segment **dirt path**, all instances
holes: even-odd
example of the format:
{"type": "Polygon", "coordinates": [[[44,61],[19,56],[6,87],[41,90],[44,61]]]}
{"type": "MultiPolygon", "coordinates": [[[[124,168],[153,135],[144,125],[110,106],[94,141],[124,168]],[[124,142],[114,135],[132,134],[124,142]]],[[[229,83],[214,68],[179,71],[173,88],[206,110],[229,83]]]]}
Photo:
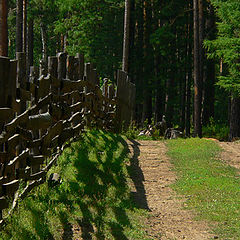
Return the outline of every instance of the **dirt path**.
{"type": "Polygon", "coordinates": [[[132,176],[132,189],[134,197],[141,207],[147,209],[151,212],[150,217],[145,224],[149,227],[148,233],[152,239],[165,240],[175,239],[177,240],[182,239],[195,240],[214,239],[214,235],[209,233],[210,230],[205,222],[199,221],[194,221],[194,215],[191,211],[183,209],[185,199],[180,199],[173,190],[168,186],[176,181],[176,176],[173,171],[171,171],[172,166],[166,154],[167,149],[163,142],[151,141],[131,141],[129,144],[129,148],[133,156],[131,163],[134,170],[132,176]]]}
{"type": "Polygon", "coordinates": [[[219,142],[220,147],[224,150],[221,154],[221,159],[223,160],[230,165],[240,170],[240,143],[238,142],[219,142]]]}

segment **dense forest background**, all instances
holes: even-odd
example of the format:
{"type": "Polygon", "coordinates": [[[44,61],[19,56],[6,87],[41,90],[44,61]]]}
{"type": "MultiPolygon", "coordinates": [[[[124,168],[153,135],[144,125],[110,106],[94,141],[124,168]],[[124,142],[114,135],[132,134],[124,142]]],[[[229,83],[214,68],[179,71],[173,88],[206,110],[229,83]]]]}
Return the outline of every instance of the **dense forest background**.
{"type": "Polygon", "coordinates": [[[129,45],[128,72],[132,82],[136,84],[136,124],[141,125],[145,122],[159,122],[165,114],[168,126],[182,129],[187,136],[209,136],[232,140],[240,137],[240,99],[239,95],[240,83],[240,4],[239,0],[194,0],[186,1],[174,0],[168,1],[148,0],[32,0],[0,0],[0,37],[1,55],[6,55],[15,59],[15,52],[26,52],[28,69],[32,65],[38,65],[41,58],[43,64],[47,64],[47,56],[54,55],[58,52],[65,51],[73,55],[77,53],[84,53],[86,61],[90,61],[94,63],[101,77],[115,81],[116,70],[122,67],[125,3],[130,4],[129,11],[130,15],[128,45],[129,45]],[[6,26],[4,22],[7,15],[8,35],[6,41],[6,26]]]}

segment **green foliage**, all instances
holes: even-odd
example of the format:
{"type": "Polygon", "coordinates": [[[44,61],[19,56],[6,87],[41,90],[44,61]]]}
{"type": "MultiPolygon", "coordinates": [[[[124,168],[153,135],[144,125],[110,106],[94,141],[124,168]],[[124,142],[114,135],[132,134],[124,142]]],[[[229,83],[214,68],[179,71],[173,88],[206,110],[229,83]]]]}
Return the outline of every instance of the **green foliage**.
{"type": "Polygon", "coordinates": [[[58,172],[61,176],[62,180],[62,184],[50,189],[46,183],[39,187],[20,203],[18,208],[6,227],[0,233],[0,239],[8,240],[9,239],[20,240],[33,239],[65,239],[66,236],[72,236],[72,227],[81,229],[81,233],[77,238],[90,239],[95,236],[98,239],[111,239],[119,237],[115,239],[148,239],[141,220],[148,215],[145,210],[137,209],[131,198],[128,184],[131,168],[126,166],[129,160],[128,155],[128,149],[125,140],[121,136],[100,131],[90,131],[78,142],[73,144],[70,148],[66,149],[58,161],[58,165],[51,170],[51,172],[58,172]]]}
{"type": "Polygon", "coordinates": [[[68,44],[67,49],[70,54],[75,54],[78,52],[84,52],[87,60],[91,60],[91,62],[96,64],[97,69],[102,76],[113,78],[114,70],[117,70],[120,66],[122,54],[123,23],[124,1],[122,0],[97,1],[75,0],[68,0],[66,5],[66,0],[57,0],[57,4],[60,10],[60,18],[55,23],[55,34],[62,34],[67,35],[68,44]]]}
{"type": "MultiPolygon", "coordinates": [[[[148,127],[147,119],[144,123],[144,128],[138,128],[134,122],[131,123],[127,130],[122,132],[122,134],[126,136],[128,139],[133,140],[131,139],[144,140],[163,140],[161,139],[164,137],[160,136],[160,131],[156,129],[153,129],[153,131],[151,135],[150,136],[144,135],[139,136],[139,133],[143,130],[147,129],[148,127]]],[[[154,126],[153,122],[152,125],[154,126]]]]}
{"type": "Polygon", "coordinates": [[[129,139],[136,139],[139,133],[139,131],[134,123],[132,122],[127,130],[128,131],[123,132],[123,136],[124,135],[129,139]]]}
{"type": "Polygon", "coordinates": [[[215,122],[213,118],[212,119],[211,117],[210,122],[207,126],[203,126],[203,136],[206,137],[211,138],[215,138],[221,141],[226,141],[228,140],[229,132],[229,127],[225,124],[223,124],[215,122]]]}
{"type": "Polygon", "coordinates": [[[237,0],[210,0],[216,9],[216,13],[219,19],[217,26],[218,30],[218,35],[216,39],[209,41],[205,41],[205,46],[209,53],[209,58],[221,59],[227,68],[221,77],[220,75],[218,85],[229,91],[235,92],[239,94],[240,84],[240,75],[239,71],[240,63],[239,61],[240,57],[240,40],[239,35],[240,29],[239,25],[240,13],[240,2],[237,0]]]}
{"type": "Polygon", "coordinates": [[[239,186],[240,182],[239,178],[239,174],[235,168],[229,166],[219,159],[220,147],[213,141],[194,138],[195,139],[184,139],[172,140],[167,143],[169,150],[168,154],[171,158],[179,178],[175,185],[173,187],[181,194],[188,196],[187,205],[190,209],[196,210],[200,219],[208,220],[216,224],[213,225],[214,232],[219,236],[219,239],[240,239],[240,207],[239,203],[240,195],[240,190],[239,186]]]}

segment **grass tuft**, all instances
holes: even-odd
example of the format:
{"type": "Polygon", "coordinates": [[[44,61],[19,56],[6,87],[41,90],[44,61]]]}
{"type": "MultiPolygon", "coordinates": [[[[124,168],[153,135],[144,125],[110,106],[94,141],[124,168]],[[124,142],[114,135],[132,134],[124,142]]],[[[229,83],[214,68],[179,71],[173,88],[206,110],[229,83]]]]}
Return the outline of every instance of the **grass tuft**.
{"type": "Polygon", "coordinates": [[[188,197],[187,206],[197,210],[199,214],[199,218],[213,222],[218,223],[214,233],[218,234],[223,239],[240,239],[240,183],[239,174],[236,169],[224,163],[219,158],[220,148],[215,141],[194,138],[196,139],[181,139],[168,141],[167,143],[169,150],[168,154],[172,158],[172,162],[178,175],[178,181],[173,185],[174,189],[188,197]]]}

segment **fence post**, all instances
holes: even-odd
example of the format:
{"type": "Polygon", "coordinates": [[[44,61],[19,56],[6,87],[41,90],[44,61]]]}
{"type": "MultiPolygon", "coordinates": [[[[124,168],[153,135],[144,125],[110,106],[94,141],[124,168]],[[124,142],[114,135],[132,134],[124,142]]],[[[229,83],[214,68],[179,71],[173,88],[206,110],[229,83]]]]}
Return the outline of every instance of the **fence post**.
{"type": "Polygon", "coordinates": [[[127,120],[128,114],[127,110],[128,100],[128,96],[127,77],[128,77],[126,72],[119,70],[118,69],[117,78],[117,90],[116,97],[117,101],[116,118],[116,129],[118,132],[122,130],[122,129],[126,129],[127,125],[127,120]]]}
{"type": "MultiPolygon", "coordinates": [[[[26,56],[24,52],[18,52],[16,53],[17,65],[17,86],[20,88],[24,89],[27,81],[26,76],[26,56]]],[[[21,113],[23,113],[26,109],[26,101],[21,101],[21,113]]]]}
{"type": "MultiPolygon", "coordinates": [[[[7,101],[8,95],[6,90],[8,89],[8,82],[10,66],[10,59],[5,57],[0,57],[0,97],[0,107],[2,108],[7,106],[7,101]]],[[[0,163],[0,177],[2,177],[3,169],[3,163],[0,163]]],[[[4,122],[0,122],[0,133],[2,132],[4,124],[4,122]]],[[[1,144],[0,147],[0,151],[3,152],[4,152],[4,144],[1,144]]],[[[2,190],[2,186],[0,186],[0,200],[3,196],[2,190]]],[[[2,210],[0,210],[0,224],[2,221],[2,210]]]]}
{"type": "Polygon", "coordinates": [[[77,76],[78,74],[77,80],[83,80],[84,74],[84,65],[85,67],[84,60],[84,55],[79,53],[77,53],[75,58],[77,61],[77,67],[78,65],[77,70],[78,68],[77,72],[77,76]]]}
{"type": "MultiPolygon", "coordinates": [[[[102,92],[103,96],[108,97],[108,79],[106,78],[102,81],[104,81],[102,88],[102,92]]],[[[107,103],[105,100],[103,103],[103,109],[101,109],[107,113],[108,111],[107,103]]]]}
{"type": "Polygon", "coordinates": [[[108,86],[108,98],[112,100],[113,99],[115,98],[116,93],[114,87],[114,85],[112,84],[108,86]]]}
{"type": "Polygon", "coordinates": [[[58,78],[60,81],[64,79],[65,77],[66,79],[66,64],[67,54],[63,52],[57,54],[58,62],[58,78]]]}
{"type": "MultiPolygon", "coordinates": [[[[11,60],[10,63],[10,67],[8,79],[8,89],[7,87],[8,93],[8,101],[7,99],[8,104],[7,105],[12,108],[13,102],[14,101],[16,100],[16,87],[17,81],[16,83],[17,69],[17,61],[15,60],[11,60]]],[[[17,112],[16,109],[12,109],[17,112]]]]}
{"type": "Polygon", "coordinates": [[[73,56],[67,56],[67,79],[74,80],[76,79],[74,79],[75,77],[75,72],[74,74],[75,68],[75,57],[73,56]]]}
{"type": "Polygon", "coordinates": [[[58,77],[58,58],[55,56],[50,56],[52,57],[48,57],[48,73],[52,76],[56,78],[58,77]]]}
{"type": "MultiPolygon", "coordinates": [[[[58,58],[55,56],[50,56],[52,57],[48,57],[48,73],[53,77],[55,81],[58,81],[58,58]]],[[[51,92],[56,95],[58,95],[58,86],[51,85],[51,92]]],[[[59,83],[58,85],[60,85],[59,83]]]]}
{"type": "Polygon", "coordinates": [[[130,96],[129,94],[130,99],[129,102],[130,100],[130,104],[131,118],[131,122],[135,121],[135,116],[136,100],[136,88],[135,84],[134,84],[130,82],[130,96]]]}

